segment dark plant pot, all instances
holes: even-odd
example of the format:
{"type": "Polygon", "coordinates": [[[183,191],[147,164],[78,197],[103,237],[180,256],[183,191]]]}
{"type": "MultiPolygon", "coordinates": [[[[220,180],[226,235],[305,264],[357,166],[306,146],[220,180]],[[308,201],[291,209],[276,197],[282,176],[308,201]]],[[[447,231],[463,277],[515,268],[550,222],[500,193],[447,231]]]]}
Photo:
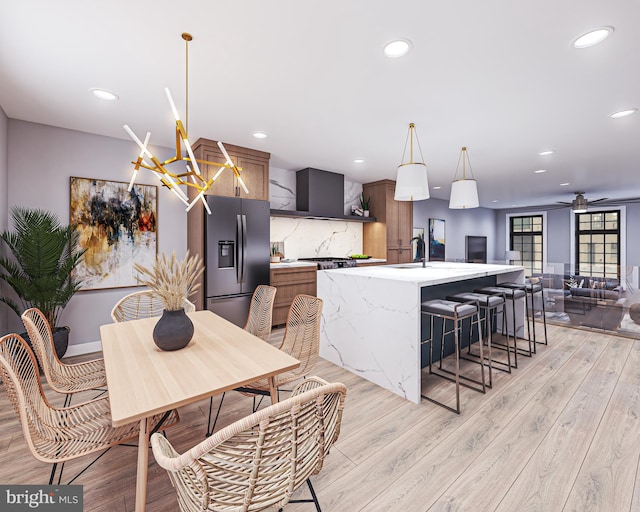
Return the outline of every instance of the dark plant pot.
{"type": "MultiPolygon", "coordinates": [[[[63,327],[59,327],[52,330],[54,345],[56,353],[59,359],[62,359],[66,353],[68,346],[70,328],[67,326],[63,327]]],[[[20,335],[27,343],[31,349],[35,354],[32,344],[27,332],[20,333],[20,335]]]]}
{"type": "Polygon", "coordinates": [[[161,349],[167,351],[177,350],[186,347],[193,337],[194,331],[194,327],[192,322],[183,309],[173,311],[164,310],[162,315],[156,324],[153,331],[153,339],[156,345],[161,349]]]}
{"type": "Polygon", "coordinates": [[[58,327],[53,330],[53,337],[55,350],[57,355],[60,360],[66,353],[68,347],[70,328],[66,326],[64,327],[58,327]]]}

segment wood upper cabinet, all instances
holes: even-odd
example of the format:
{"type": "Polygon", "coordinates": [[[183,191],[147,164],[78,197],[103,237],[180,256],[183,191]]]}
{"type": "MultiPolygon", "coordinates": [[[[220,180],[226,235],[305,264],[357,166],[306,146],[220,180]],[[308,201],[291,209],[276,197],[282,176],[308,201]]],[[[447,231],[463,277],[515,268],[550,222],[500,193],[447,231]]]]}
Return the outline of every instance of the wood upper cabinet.
{"type": "MultiPolygon", "coordinates": [[[[229,144],[224,144],[225,148],[236,165],[242,168],[241,175],[249,191],[249,195],[245,193],[230,169],[225,169],[216,180],[207,195],[229,196],[242,197],[252,199],[269,200],[269,165],[270,153],[240,147],[229,144]]],[[[188,214],[187,227],[187,244],[190,254],[199,254],[204,256],[204,217],[205,213],[202,203],[198,201],[188,214]]],[[[215,141],[200,138],[196,141],[193,148],[196,159],[224,163],[225,160],[215,141]]],[[[204,309],[204,282],[202,276],[198,282],[202,285],[190,298],[198,310],[204,309]]],[[[213,177],[217,173],[219,166],[200,164],[200,169],[206,179],[213,177]]],[[[197,190],[190,186],[187,192],[191,201],[197,194],[197,190]]]]}
{"type": "MultiPolygon", "coordinates": [[[[250,193],[246,193],[231,170],[225,169],[216,180],[209,193],[213,195],[242,197],[252,199],[269,200],[269,164],[270,154],[260,151],[224,143],[225,148],[236,165],[242,169],[241,176],[250,193]]],[[[201,138],[194,143],[194,153],[197,159],[223,163],[225,159],[215,141],[201,138]]],[[[217,173],[220,166],[200,164],[201,170],[208,180],[217,173]]]]}
{"type": "Polygon", "coordinates": [[[372,216],[376,217],[378,222],[363,225],[363,252],[377,258],[385,258],[388,264],[411,262],[413,258],[412,253],[411,241],[413,230],[413,203],[409,201],[395,201],[394,197],[395,189],[395,181],[389,180],[383,180],[362,185],[365,197],[371,197],[370,211],[372,216]]]}

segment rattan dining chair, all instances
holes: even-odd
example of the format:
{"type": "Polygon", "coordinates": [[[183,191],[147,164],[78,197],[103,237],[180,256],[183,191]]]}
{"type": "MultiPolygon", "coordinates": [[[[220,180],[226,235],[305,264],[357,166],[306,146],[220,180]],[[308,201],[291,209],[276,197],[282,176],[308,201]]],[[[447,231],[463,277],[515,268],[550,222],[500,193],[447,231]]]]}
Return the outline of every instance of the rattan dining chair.
{"type": "MultiPolygon", "coordinates": [[[[59,465],[58,483],[60,483],[65,462],[82,456],[100,451],[105,451],[113,446],[138,437],[139,431],[139,421],[118,427],[112,427],[109,398],[104,397],[62,408],[53,407],[48,401],[44,393],[35,356],[23,339],[18,334],[10,334],[0,338],[0,376],[20,422],[27,445],[33,456],[40,461],[53,464],[49,482],[51,486],[59,465]]],[[[162,424],[163,430],[179,422],[178,412],[172,411],[162,424]]],[[[152,424],[159,424],[162,414],[152,417],[152,424]]]]}
{"type": "MultiPolygon", "coordinates": [[[[275,385],[278,389],[283,385],[302,378],[310,374],[313,370],[319,358],[320,330],[323,302],[320,298],[299,293],[293,300],[289,310],[283,340],[278,348],[300,361],[300,366],[291,370],[275,375],[274,379],[275,385]]],[[[246,388],[238,388],[245,392],[270,395],[268,378],[250,383],[246,388]]]]}
{"type": "Polygon", "coordinates": [[[48,383],[53,390],[66,395],[64,406],[70,405],[72,394],[94,389],[106,388],[107,383],[104,362],[102,358],[74,364],[67,364],[60,361],[55,350],[51,326],[42,312],[36,308],[30,308],[25,311],[21,317],[38,360],[48,383]]]}
{"type": "Polygon", "coordinates": [[[258,285],[254,291],[246,324],[244,329],[254,335],[266,341],[271,334],[273,306],[277,288],[267,285],[258,285]]]}
{"type": "MultiPolygon", "coordinates": [[[[255,336],[267,341],[271,333],[273,306],[277,288],[267,285],[258,285],[254,291],[251,302],[247,320],[244,329],[255,336]]],[[[206,436],[210,436],[215,427],[226,393],[222,393],[216,415],[212,424],[213,395],[210,399],[206,436]]]]}
{"type": "MultiPolygon", "coordinates": [[[[121,322],[143,318],[158,317],[162,315],[164,308],[162,301],[159,295],[149,290],[144,290],[129,294],[118,301],[111,311],[111,316],[114,322],[121,322]]],[[[195,311],[195,305],[186,298],[182,304],[186,313],[195,311]]]]}
{"type": "Polygon", "coordinates": [[[309,377],[295,389],[291,398],[265,408],[224,428],[184,453],[180,455],[161,434],[153,434],[151,441],[154,456],[159,465],[166,470],[177,493],[179,507],[182,512],[208,511],[257,511],[272,507],[282,507],[290,502],[314,502],[317,511],[321,510],[309,478],[321,470],[325,457],[339,436],[346,389],[342,383],[329,384],[316,377],[309,377]],[[291,500],[291,494],[306,481],[313,499],[291,500]]]}
{"type": "MultiPolygon", "coordinates": [[[[305,377],[313,371],[319,356],[320,326],[323,302],[320,298],[299,293],[293,300],[289,310],[283,340],[278,348],[284,352],[299,360],[300,364],[297,368],[278,374],[274,376],[274,383],[279,395],[281,386],[305,377]]],[[[256,395],[269,396],[270,392],[269,380],[265,378],[251,383],[246,386],[237,388],[235,390],[255,397],[256,395]]],[[[223,395],[212,427],[208,427],[207,435],[210,435],[217,421],[224,396],[223,395]]],[[[258,406],[254,398],[253,407],[254,413],[258,406]]]]}

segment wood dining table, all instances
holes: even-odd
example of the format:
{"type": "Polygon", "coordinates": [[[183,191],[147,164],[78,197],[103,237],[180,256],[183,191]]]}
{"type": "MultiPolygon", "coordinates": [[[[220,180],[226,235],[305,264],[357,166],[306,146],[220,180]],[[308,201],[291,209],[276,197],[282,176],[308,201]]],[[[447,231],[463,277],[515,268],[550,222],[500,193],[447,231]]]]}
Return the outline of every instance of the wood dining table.
{"type": "Polygon", "coordinates": [[[155,426],[150,424],[149,418],[156,414],[166,412],[229,390],[249,384],[259,379],[269,378],[272,404],[277,401],[277,391],[274,385],[273,376],[297,367],[301,362],[210,311],[205,310],[188,313],[194,325],[194,336],[185,348],[174,351],[163,351],[154,345],[152,333],[158,317],[103,325],[100,330],[113,427],[136,421],[140,422],[137,465],[135,511],[145,511],[150,434],[155,426]]]}

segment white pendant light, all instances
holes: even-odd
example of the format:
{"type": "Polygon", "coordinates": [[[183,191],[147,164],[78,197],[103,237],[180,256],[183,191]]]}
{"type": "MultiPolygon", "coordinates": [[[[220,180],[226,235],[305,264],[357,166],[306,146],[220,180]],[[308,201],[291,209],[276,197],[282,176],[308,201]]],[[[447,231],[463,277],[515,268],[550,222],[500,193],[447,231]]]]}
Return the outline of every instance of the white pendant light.
{"type": "Polygon", "coordinates": [[[477,184],[472,172],[470,162],[468,158],[466,147],[462,147],[460,156],[451,189],[449,209],[467,209],[479,207],[479,202],[477,188],[477,184]],[[460,164],[460,160],[462,160],[463,171],[462,174],[462,179],[456,179],[460,164]],[[469,170],[471,174],[471,179],[467,179],[466,174],[466,163],[469,162],[469,170]]]}
{"type": "Polygon", "coordinates": [[[417,136],[414,123],[410,123],[406,142],[402,158],[402,163],[398,166],[395,190],[394,199],[398,201],[414,201],[427,199],[430,197],[426,167],[417,136]],[[413,143],[414,135],[418,144],[418,149],[420,153],[420,162],[413,162],[413,143]],[[407,142],[409,142],[410,150],[409,161],[404,163],[407,142]]]}

